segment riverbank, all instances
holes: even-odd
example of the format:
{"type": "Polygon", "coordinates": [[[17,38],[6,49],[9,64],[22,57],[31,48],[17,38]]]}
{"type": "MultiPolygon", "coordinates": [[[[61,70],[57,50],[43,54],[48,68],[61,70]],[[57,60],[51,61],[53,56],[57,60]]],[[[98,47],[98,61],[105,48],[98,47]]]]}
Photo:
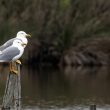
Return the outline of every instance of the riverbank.
{"type": "Polygon", "coordinates": [[[31,43],[29,47],[28,45],[27,51],[27,53],[26,51],[28,57],[27,58],[25,61],[27,62],[25,63],[31,63],[31,65],[42,65],[65,66],[71,66],[86,65],[93,66],[97,65],[98,66],[105,65],[109,65],[110,63],[110,38],[106,37],[104,39],[104,37],[102,38],[98,38],[90,39],[82,41],[79,41],[78,44],[67,49],[62,51],[59,51],[54,45],[48,44],[43,44],[31,43]]]}

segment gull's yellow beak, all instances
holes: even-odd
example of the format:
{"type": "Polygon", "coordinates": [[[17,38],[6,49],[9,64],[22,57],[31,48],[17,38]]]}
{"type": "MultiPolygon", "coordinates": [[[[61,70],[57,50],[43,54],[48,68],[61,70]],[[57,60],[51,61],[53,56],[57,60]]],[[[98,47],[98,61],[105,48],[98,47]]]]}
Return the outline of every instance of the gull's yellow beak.
{"type": "Polygon", "coordinates": [[[24,47],[28,44],[25,43],[20,44],[24,47]]]}
{"type": "Polygon", "coordinates": [[[26,37],[31,37],[31,35],[29,34],[27,34],[26,37]]]}

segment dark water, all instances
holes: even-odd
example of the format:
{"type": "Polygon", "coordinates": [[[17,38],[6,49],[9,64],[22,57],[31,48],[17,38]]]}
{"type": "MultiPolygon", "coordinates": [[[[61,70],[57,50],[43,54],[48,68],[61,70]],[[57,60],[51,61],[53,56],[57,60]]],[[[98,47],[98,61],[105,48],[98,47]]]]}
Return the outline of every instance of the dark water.
{"type": "MultiPolygon", "coordinates": [[[[104,67],[100,68],[96,67],[92,68],[86,67],[77,67],[72,68],[68,67],[64,69],[59,70],[48,68],[38,69],[40,70],[35,69],[31,69],[24,67],[23,67],[21,72],[22,94],[22,105],[23,109],[28,110],[96,110],[91,108],[95,107],[92,105],[96,105],[97,109],[98,110],[110,110],[110,71],[109,67],[104,67]]],[[[0,106],[2,103],[2,97],[3,97],[6,80],[7,74],[6,75],[7,71],[6,69],[5,72],[1,74],[0,75],[0,106]]]]}

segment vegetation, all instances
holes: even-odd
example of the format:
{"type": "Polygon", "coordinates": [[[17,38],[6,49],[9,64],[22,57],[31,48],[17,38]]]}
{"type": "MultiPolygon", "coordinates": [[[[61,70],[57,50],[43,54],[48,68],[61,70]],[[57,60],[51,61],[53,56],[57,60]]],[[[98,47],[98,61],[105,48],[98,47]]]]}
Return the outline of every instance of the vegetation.
{"type": "MultiPolygon", "coordinates": [[[[85,49],[90,46],[88,42],[92,43],[90,42],[95,42],[95,39],[99,38],[102,42],[104,37],[105,38],[109,39],[110,33],[110,1],[108,0],[83,0],[85,1],[79,0],[46,0],[48,1],[40,0],[9,0],[11,1],[5,0],[1,0],[0,3],[0,32],[1,40],[5,40],[8,36],[12,36],[12,34],[17,32],[19,30],[23,30],[27,32],[31,32],[33,36],[31,43],[32,42],[28,48],[29,51],[33,52],[34,49],[35,54],[28,54],[28,58],[32,61],[36,59],[37,61],[41,62],[45,62],[49,61],[49,63],[53,63],[53,59],[58,64],[65,55],[69,56],[67,54],[77,50],[82,53],[84,53],[79,48],[83,48],[83,51],[87,51],[87,50],[91,51],[91,47],[90,49],[85,49]],[[85,46],[83,47],[83,45],[87,45],[85,46]],[[36,46],[38,46],[37,50],[36,46]]],[[[103,44],[98,43],[99,40],[96,40],[98,46],[103,44]]],[[[98,48],[97,50],[100,51],[105,54],[103,51],[98,48]]],[[[109,50],[108,48],[110,47],[106,46],[106,49],[109,50]]],[[[93,56],[95,52],[92,51],[93,56]]],[[[99,54],[95,56],[99,57],[99,54]]],[[[106,39],[105,42],[107,41],[106,39]]]]}

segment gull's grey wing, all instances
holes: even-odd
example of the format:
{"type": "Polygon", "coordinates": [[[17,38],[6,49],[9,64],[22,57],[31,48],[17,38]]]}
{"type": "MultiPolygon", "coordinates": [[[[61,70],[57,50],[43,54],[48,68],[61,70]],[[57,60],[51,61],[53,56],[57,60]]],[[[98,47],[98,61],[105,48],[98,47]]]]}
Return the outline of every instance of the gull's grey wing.
{"type": "Polygon", "coordinates": [[[0,47],[0,51],[2,51],[13,44],[13,41],[17,38],[13,38],[9,40],[1,46],[0,47]]]}
{"type": "Polygon", "coordinates": [[[2,51],[2,54],[0,54],[0,62],[9,62],[10,61],[21,52],[20,51],[17,47],[13,47],[11,46],[2,51]]]}

